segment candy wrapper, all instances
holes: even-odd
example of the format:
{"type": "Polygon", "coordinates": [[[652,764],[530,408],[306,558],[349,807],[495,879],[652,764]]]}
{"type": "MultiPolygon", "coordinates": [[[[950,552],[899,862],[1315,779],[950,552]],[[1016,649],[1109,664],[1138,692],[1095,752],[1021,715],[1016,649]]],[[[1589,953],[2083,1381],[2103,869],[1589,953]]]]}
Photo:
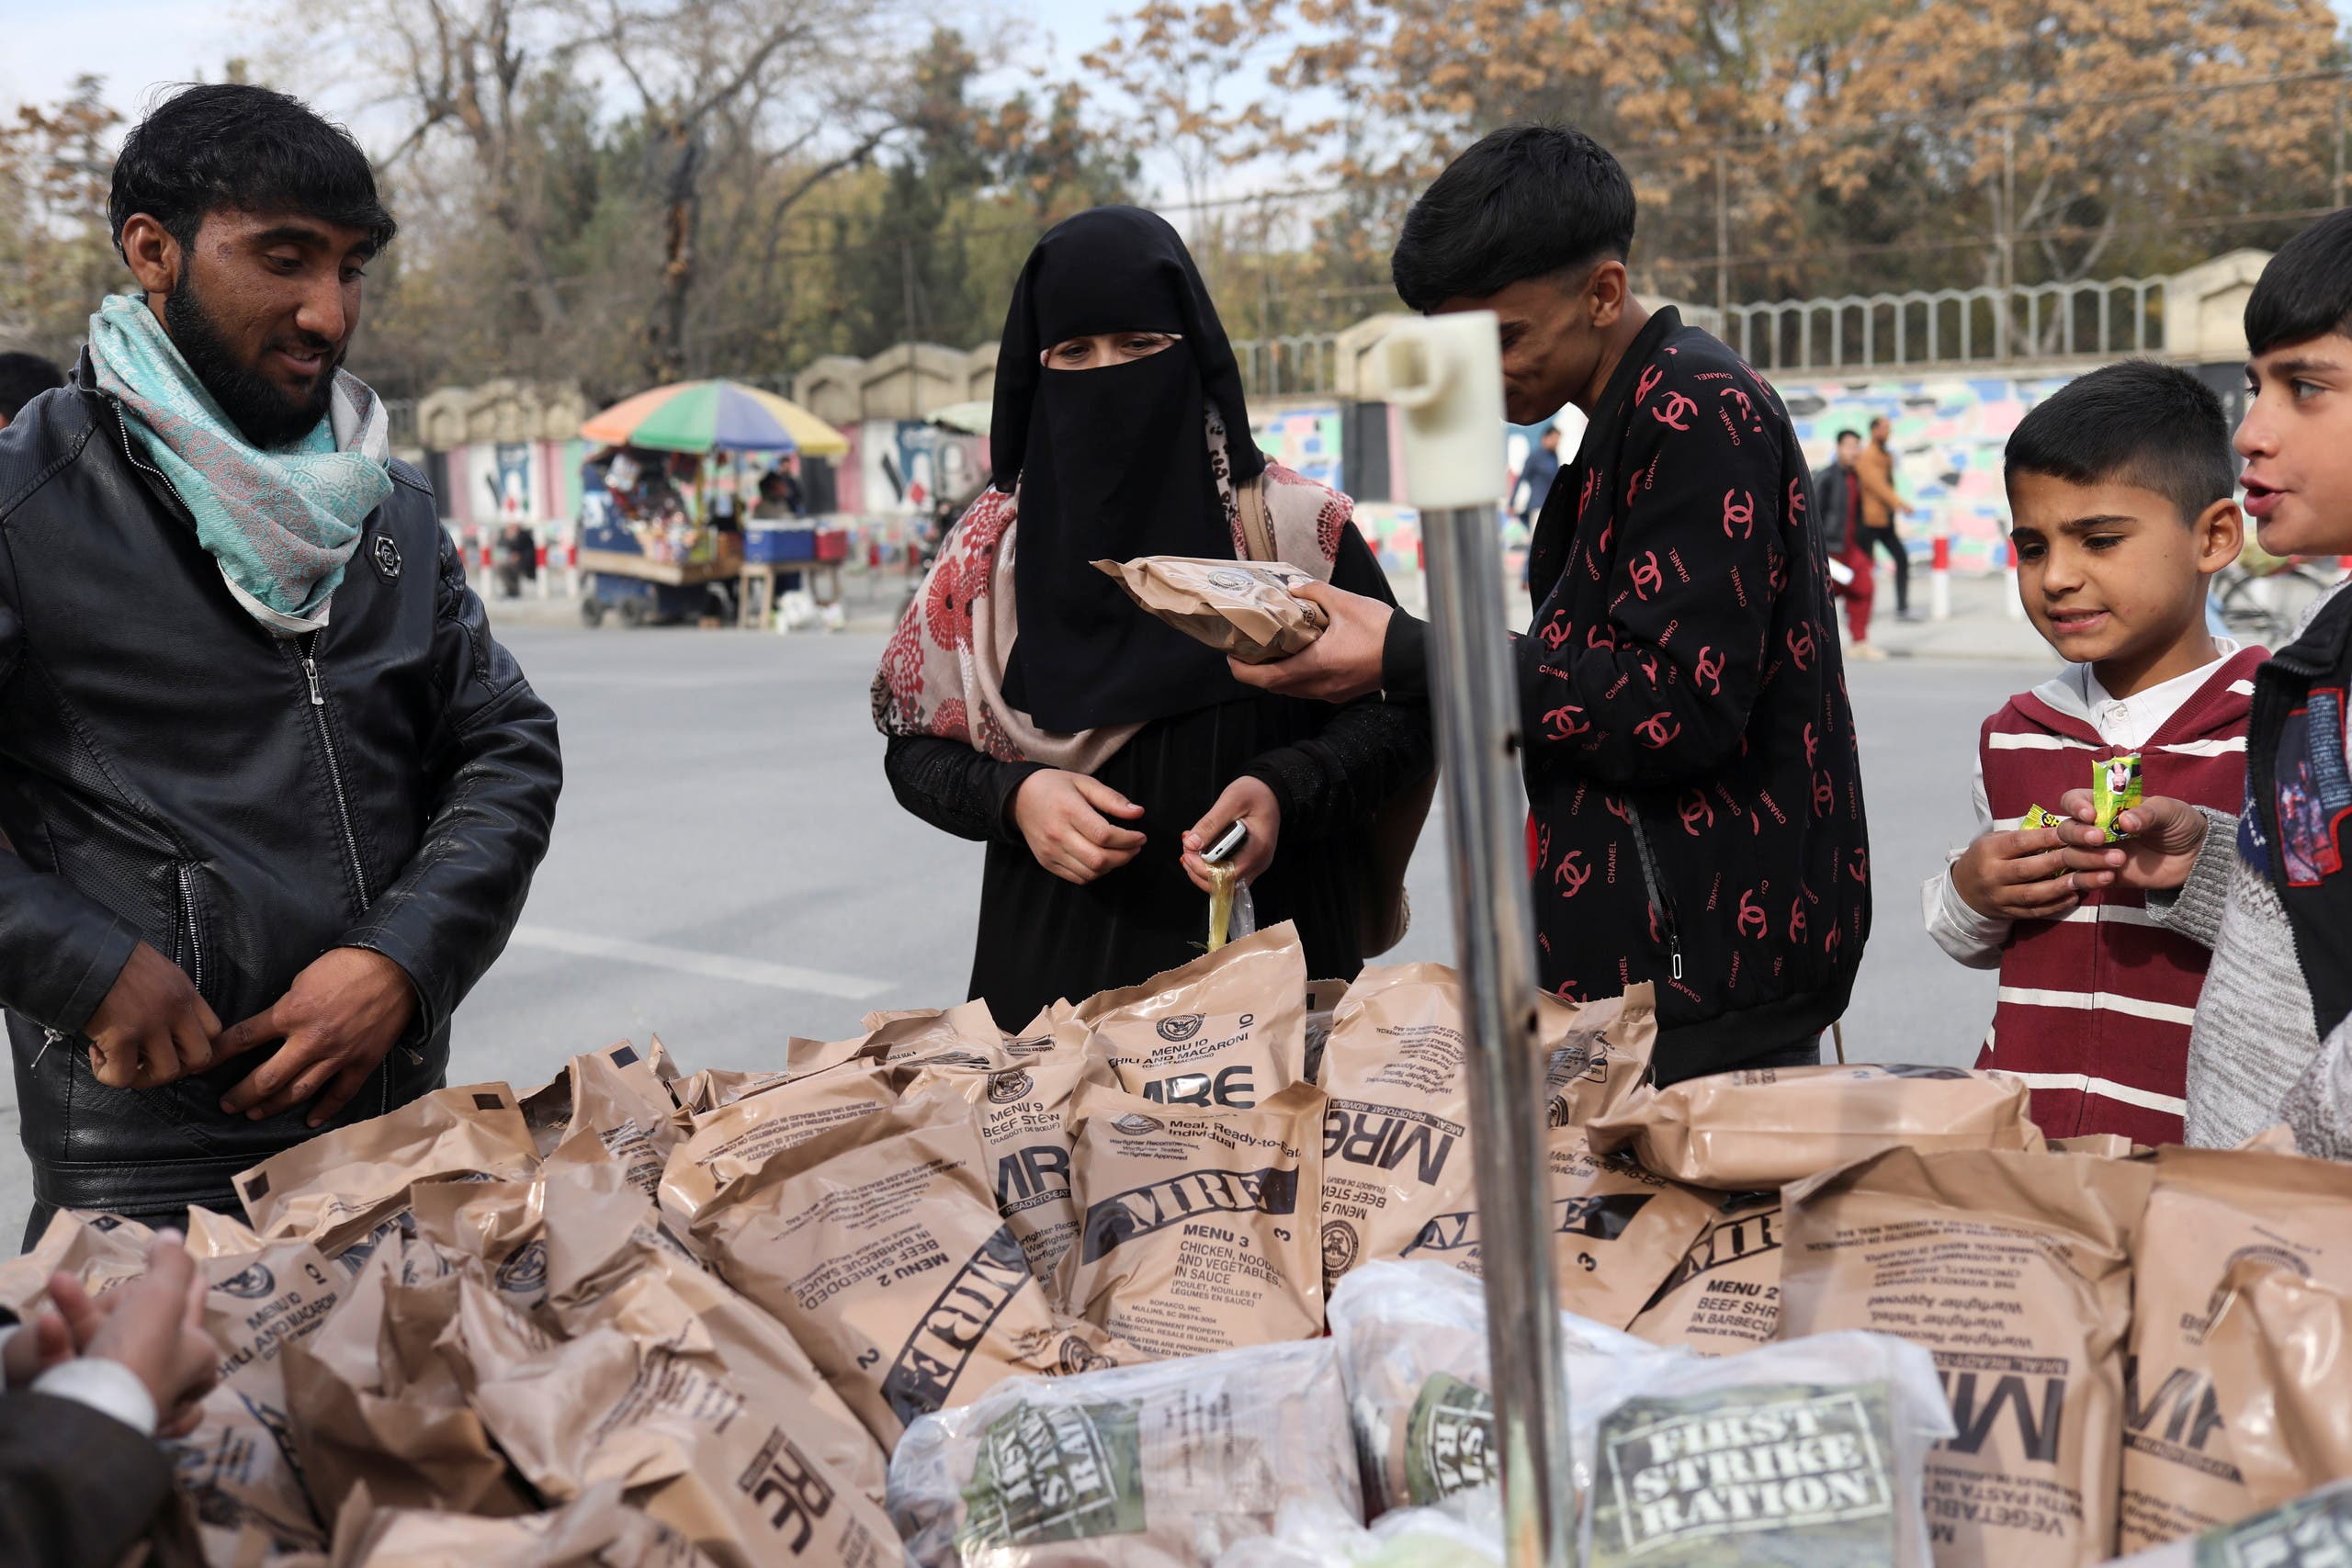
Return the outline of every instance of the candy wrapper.
{"type": "Polygon", "coordinates": [[[2136,752],[2120,755],[2093,764],[2093,791],[2098,824],[2109,842],[2116,842],[2128,836],[2112,826],[2117,815],[2140,805],[2143,799],[2140,756],[2136,752]]]}
{"type": "Polygon", "coordinates": [[[2069,819],[2056,815],[2035,804],[2019,818],[2018,830],[2028,831],[2055,826],[2069,819]]]}

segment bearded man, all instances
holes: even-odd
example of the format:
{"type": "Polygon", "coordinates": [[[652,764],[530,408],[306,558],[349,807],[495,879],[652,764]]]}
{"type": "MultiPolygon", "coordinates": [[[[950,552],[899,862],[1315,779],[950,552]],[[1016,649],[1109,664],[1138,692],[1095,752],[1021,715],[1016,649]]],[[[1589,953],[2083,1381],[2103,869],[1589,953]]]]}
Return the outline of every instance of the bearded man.
{"type": "Polygon", "coordinates": [[[504,946],[548,840],[561,775],[555,717],[491,634],[423,477],[389,455],[383,403],[342,365],[359,323],[365,273],[396,229],[356,142],[294,98],[247,85],[192,86],[164,102],[127,137],[112,178],[112,235],[141,291],[104,300],[69,384],[33,401],[0,435],[0,983],[36,1199],[28,1246],[57,1207],[100,1210],[179,1225],[189,1203],[234,1211],[233,1175],[322,1128],[379,1115],[444,1083],[451,1011],[504,946]]]}

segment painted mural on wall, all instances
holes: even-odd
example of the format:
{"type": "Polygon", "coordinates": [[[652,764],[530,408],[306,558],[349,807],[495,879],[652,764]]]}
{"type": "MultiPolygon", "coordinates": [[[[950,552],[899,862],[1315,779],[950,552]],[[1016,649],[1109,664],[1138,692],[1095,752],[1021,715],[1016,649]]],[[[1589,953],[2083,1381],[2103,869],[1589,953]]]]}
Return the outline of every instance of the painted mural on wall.
{"type": "Polygon", "coordinates": [[[922,421],[866,420],[847,429],[852,450],[840,463],[837,497],[841,511],[872,515],[927,513],[942,495],[956,502],[976,491],[988,476],[984,439],[922,421]]]}
{"type": "Polygon", "coordinates": [[[2004,445],[2029,408],[2072,379],[2064,376],[2026,379],[1953,378],[1897,381],[1777,382],[1810,464],[1817,468],[1832,460],[1836,434],[1844,428],[1866,433],[1870,419],[1883,414],[1892,422],[1890,446],[1895,455],[1898,489],[1921,510],[1897,525],[1915,556],[1928,556],[1935,535],[1951,535],[1954,571],[1981,572],[2001,570],[2008,513],[2002,478],[2004,445]]]}
{"type": "Polygon", "coordinates": [[[1260,449],[1270,458],[1305,477],[1335,489],[1341,488],[1342,424],[1340,409],[1335,405],[1288,410],[1252,420],[1252,435],[1260,449]]]}
{"type": "Polygon", "coordinates": [[[514,521],[541,527],[568,526],[579,510],[581,496],[579,467],[593,449],[587,442],[574,440],[513,443],[470,443],[445,453],[447,479],[437,498],[443,518],[460,528],[493,528],[514,521]]]}

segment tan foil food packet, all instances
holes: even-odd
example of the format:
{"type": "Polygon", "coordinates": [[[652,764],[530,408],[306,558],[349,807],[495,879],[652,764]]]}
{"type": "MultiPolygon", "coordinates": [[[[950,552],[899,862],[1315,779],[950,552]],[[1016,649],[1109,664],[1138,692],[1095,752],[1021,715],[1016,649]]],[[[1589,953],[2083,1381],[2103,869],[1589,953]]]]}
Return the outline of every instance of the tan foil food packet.
{"type": "Polygon", "coordinates": [[[1167,1104],[1250,1109],[1304,1077],[1306,964],[1295,926],[1285,920],[1133,987],[1098,994],[1079,1006],[1072,1017],[1090,1031],[1087,1052],[1126,1091],[1167,1104]]]}
{"type": "Polygon", "coordinates": [[[2329,1482],[2352,1479],[2352,1292],[2305,1279],[2290,1266],[2258,1255],[2238,1258],[2222,1282],[2229,1298],[2207,1337],[2216,1405],[2229,1435],[2231,1452],[2254,1507],[2277,1506],[2329,1482]]]}
{"type": "Polygon", "coordinates": [[[676,1100],[659,1067],[668,1066],[665,1055],[660,1062],[628,1040],[573,1057],[554,1079],[519,1099],[518,1104],[533,1134],[537,1152],[544,1159],[582,1119],[603,1127],[625,1120],[676,1125],[679,1115],[676,1100]]]}
{"type": "Polygon", "coordinates": [[[918,1568],[1214,1568],[1235,1545],[1272,1534],[1277,1515],[1295,1507],[1351,1519],[1362,1517],[1361,1483],[1348,1441],[1346,1396],[1330,1341],[1311,1339],[1047,1380],[1008,1380],[971,1405],[924,1418],[912,1427],[892,1460],[892,1511],[918,1568]]]}
{"type": "MultiPolygon", "coordinates": [[[[1561,1308],[1614,1329],[1624,1329],[1676,1269],[1715,1213],[1713,1201],[1646,1172],[1623,1156],[1598,1157],[1589,1153],[1581,1129],[1566,1128],[1554,1131],[1545,1155],[1550,1171],[1549,1227],[1553,1233],[1555,1281],[1561,1308]]],[[[1430,1217],[1401,1254],[1406,1259],[1444,1263],[1481,1276],[1482,1237],[1477,1210],[1471,1205],[1430,1217]]]]}
{"type": "Polygon", "coordinates": [[[528,1175],[537,1165],[537,1146],[512,1092],[504,1084],[484,1084],[436,1090],[381,1117],[321,1134],[239,1175],[234,1181],[253,1225],[265,1238],[299,1237],[311,1242],[332,1257],[404,1209],[412,1184],[478,1175],[503,1178],[528,1175]]]}
{"type": "Polygon", "coordinates": [[[1283,562],[1147,556],[1122,563],[1102,558],[1090,563],[1117,582],[1141,609],[1195,640],[1249,664],[1286,659],[1309,646],[1325,629],[1329,618],[1318,605],[1290,593],[1289,587],[1315,581],[1308,573],[1283,562]]]}
{"type": "Polygon", "coordinates": [[[995,1202],[988,1157],[972,1120],[925,1121],[919,1110],[902,1110],[830,1132],[779,1153],[695,1217],[695,1241],[729,1284],[780,1320],[879,1442],[894,1445],[908,1422],[932,1410],[968,1401],[1007,1375],[1077,1369],[1134,1355],[1091,1325],[1069,1321],[1055,1311],[995,1202]]]}
{"type": "Polygon", "coordinates": [[[2019,1077],[1951,1067],[1892,1066],[1826,1066],[1736,1070],[1641,1092],[1588,1125],[1592,1148],[1603,1154],[1630,1149],[1644,1168],[1681,1181],[1733,1191],[1757,1190],[1797,1181],[1893,1146],[1925,1152],[1959,1148],[2040,1150],[2042,1137],[2029,1117],[2030,1091],[2019,1077]]]}
{"type": "Polygon", "coordinates": [[[1077,1242],[1062,1260],[1057,1293],[1071,1311],[1151,1356],[1171,1357],[1319,1335],[1324,1327],[1322,1266],[1317,1237],[1325,1096],[1310,1085],[1295,1084],[1251,1111],[1159,1105],[1102,1083],[1080,1088],[1071,1106],[1073,1187],[1087,1199],[1077,1242]]]}
{"type": "Polygon", "coordinates": [[[1645,1088],[1657,1035],[1654,985],[1643,983],[1627,987],[1622,996],[1574,1004],[1545,994],[1538,997],[1538,1033],[1547,1060],[1548,1124],[1555,1128],[1581,1126],[1621,1107],[1645,1088]]]}
{"type": "Polygon", "coordinates": [[[975,1000],[950,1009],[869,1014],[865,1018],[866,1033],[831,1043],[795,1038],[787,1045],[788,1076],[797,1078],[857,1060],[893,1066],[944,1063],[985,1069],[1007,1065],[1002,1036],[985,1000],[975,1000]]]}
{"type": "MultiPolygon", "coordinates": [[[[351,1489],[334,1522],[334,1551],[326,1568],[711,1568],[710,1561],[674,1529],[623,1501],[619,1483],[608,1481],[588,1488],[570,1503],[546,1513],[495,1518],[378,1505],[364,1482],[351,1489]]],[[[281,1560],[268,1568],[292,1568],[281,1560]]]]}
{"type": "Polygon", "coordinates": [[[1654,1299],[1630,1325],[1630,1332],[1657,1346],[1682,1346],[1703,1355],[1732,1355],[1774,1339],[1779,1321],[1781,1256],[1782,1206],[1779,1191],[1725,1195],[1718,1211],[1654,1299]]]}
{"type": "Polygon", "coordinates": [[[575,1337],[599,1326],[617,1328],[640,1343],[715,1355],[756,1410],[795,1412],[791,1436],[802,1450],[846,1485],[857,1488],[880,1506],[887,1456],[783,1325],[704,1268],[660,1228],[655,1212],[635,1190],[589,1171],[549,1170],[542,1201],[548,1216],[545,1275],[548,1314],[566,1335],[575,1337]]]}
{"type": "Polygon", "coordinates": [[[1416,964],[1364,969],[1334,1010],[1320,1077],[1328,1097],[1324,1112],[1318,1241],[1327,1292],[1360,1261],[1399,1258],[1433,1216],[1476,1207],[1464,1007],[1458,974],[1447,964],[1416,964]]]}
{"type": "Polygon", "coordinates": [[[93,1297],[145,1273],[147,1250],[155,1234],[144,1224],[115,1215],[77,1211],[57,1211],[30,1251],[0,1262],[0,1304],[23,1322],[48,1301],[48,1280],[55,1272],[72,1273],[93,1297]]]}
{"type": "Polygon", "coordinates": [[[386,1506],[498,1516],[526,1513],[532,1509],[466,1398],[466,1391],[436,1343],[457,1319],[460,1284],[469,1261],[422,1239],[405,1239],[379,1247],[322,1328],[285,1352],[283,1365],[288,1407],[305,1474],[321,1500],[339,1499],[362,1482],[386,1506]]]}
{"type": "Polygon", "coordinates": [[[754,1409],[714,1358],[639,1344],[616,1329],[598,1328],[497,1368],[483,1378],[473,1401],[500,1443],[544,1495],[561,1502],[601,1482],[619,1481],[630,1500],[684,1536],[723,1568],[765,1568],[777,1563],[884,1568],[899,1552],[888,1518],[807,1455],[785,1428],[791,1413],[754,1409]]]}
{"type": "Polygon", "coordinates": [[[2147,1165],[2028,1152],[1964,1150],[1925,1155],[1901,1147],[1785,1189],[1781,1338],[1849,1327],[1895,1334],[1933,1354],[1959,1433],[1929,1457],[1925,1507],[1939,1568],[2074,1568],[2112,1556],[2121,1422],[2121,1346],[2132,1314],[2131,1235],[2140,1223],[2152,1175],[2147,1165]]]}
{"type": "Polygon", "coordinates": [[[2130,1551],[2208,1530],[2250,1512],[2256,1505],[2235,1473],[2231,1436],[2216,1408],[2205,1333],[2226,1299],[2225,1276],[2239,1258],[2270,1259],[2326,1288],[2352,1292],[2352,1166],[2282,1154],[2167,1147],[2156,1154],[2146,1224],[2136,1236],[2137,1307],[2127,1359],[2120,1513],[2121,1549],[2130,1551]]]}
{"type": "Polygon", "coordinates": [[[314,1247],[300,1240],[280,1240],[252,1254],[201,1260],[198,1268],[209,1282],[203,1325],[220,1348],[220,1382],[203,1400],[198,1427],[187,1437],[164,1444],[174,1463],[180,1490],[189,1497],[200,1522],[217,1530],[260,1531],[283,1547],[317,1548],[325,1545],[327,1525],[307,1479],[290,1416],[284,1375],[288,1349],[320,1330],[343,1297],[346,1277],[314,1247]]]}
{"type": "Polygon", "coordinates": [[[789,1079],[788,1073],[771,1071],[742,1071],[721,1069],[703,1069],[676,1080],[671,1087],[682,1111],[692,1116],[706,1114],[789,1079]]]}
{"type": "Polygon", "coordinates": [[[843,1123],[867,1117],[897,1105],[910,1071],[855,1060],[775,1086],[696,1118],[694,1134],[671,1152],[658,1198],[682,1235],[689,1234],[695,1219],[732,1185],[751,1179],[775,1155],[843,1123]]]}
{"type": "Polygon", "coordinates": [[[1077,1235],[1078,1217],[1070,1189],[1071,1140],[1067,1122],[1070,1100],[1088,1066],[1079,1042],[1069,1042],[1060,1050],[1023,1055],[1016,1066],[991,1072],[944,1065],[922,1067],[905,1097],[909,1101],[924,1093],[949,1095],[971,1109],[990,1160],[999,1210],[1023,1245],[1033,1273],[1043,1282],[1050,1282],[1059,1260],[1077,1235]]]}
{"type": "Polygon", "coordinates": [[[691,1129],[691,1115],[680,1111],[668,1086],[632,1043],[624,1042],[602,1051],[575,1056],[560,1078],[521,1102],[541,1158],[582,1159],[607,1156],[619,1162],[649,1198],[656,1193],[668,1155],[691,1129]]]}

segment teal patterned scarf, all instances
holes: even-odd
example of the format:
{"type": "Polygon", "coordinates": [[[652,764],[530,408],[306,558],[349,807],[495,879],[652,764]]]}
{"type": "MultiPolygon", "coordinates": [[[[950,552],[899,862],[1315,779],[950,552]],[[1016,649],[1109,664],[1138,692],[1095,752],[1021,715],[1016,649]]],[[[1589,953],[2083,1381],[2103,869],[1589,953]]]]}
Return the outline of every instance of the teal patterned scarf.
{"type": "Polygon", "coordinates": [[[229,590],[245,610],[277,636],[292,637],[324,626],[330,601],[357,545],[367,516],[390,494],[387,423],[380,400],[355,376],[337,370],[329,417],[308,435],[284,449],[257,449],[230,423],[175,346],[153,311],[135,296],[111,296],[91,319],[89,345],[99,388],[124,404],[130,432],[195,517],[198,540],[216,559],[229,590]]]}

